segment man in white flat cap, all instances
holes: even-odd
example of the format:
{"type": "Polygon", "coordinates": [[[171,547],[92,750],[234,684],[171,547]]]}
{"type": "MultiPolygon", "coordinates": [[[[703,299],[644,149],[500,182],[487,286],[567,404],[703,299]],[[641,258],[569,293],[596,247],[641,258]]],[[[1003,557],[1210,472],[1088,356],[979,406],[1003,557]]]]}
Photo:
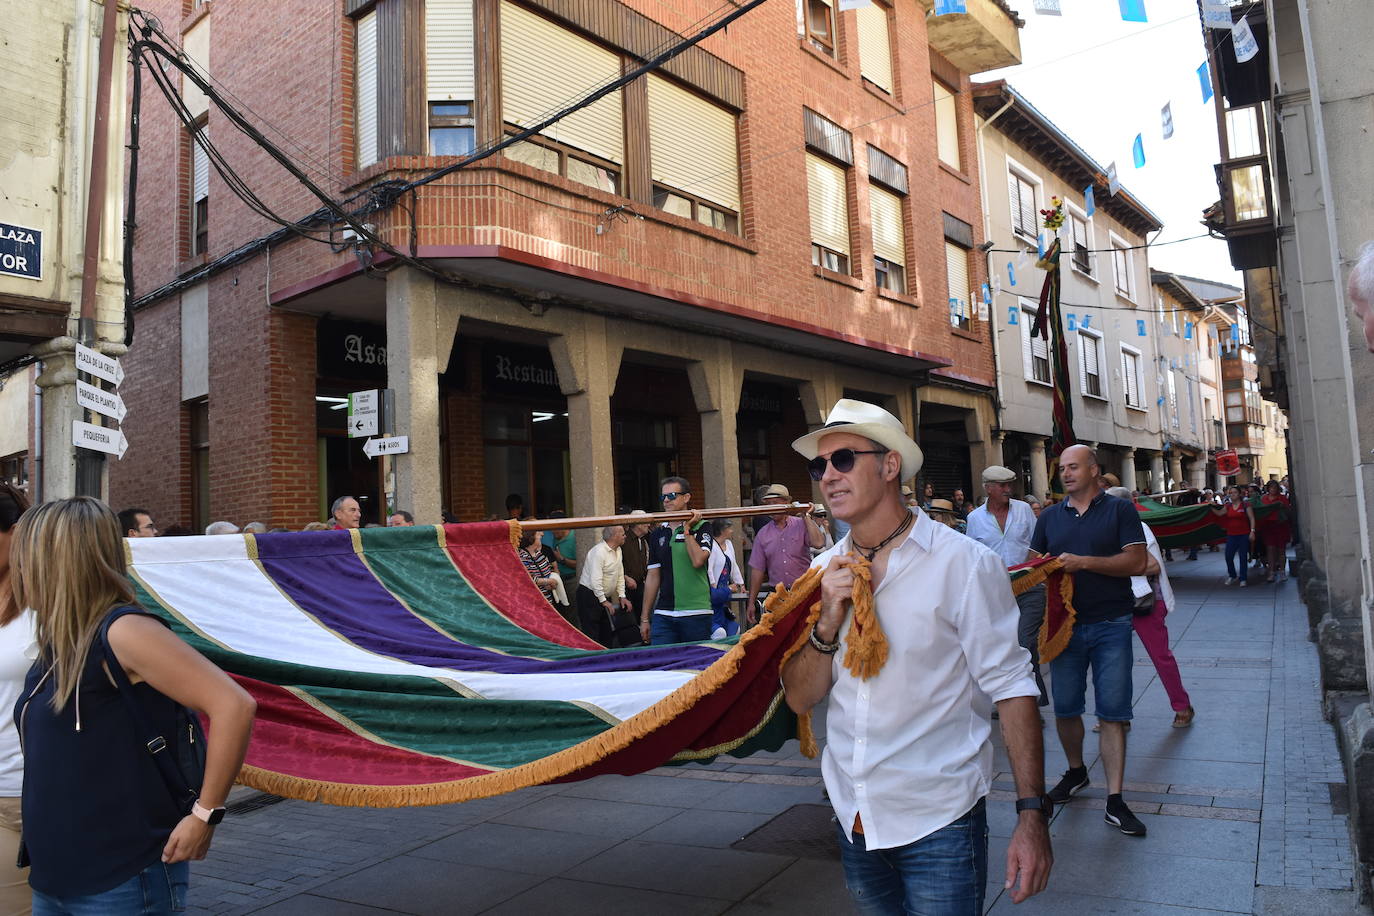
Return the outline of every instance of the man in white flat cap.
{"type": "MultiPolygon", "coordinates": [[[[967,535],[998,553],[1007,567],[1025,562],[1037,517],[1028,503],[1010,497],[1017,474],[1007,467],[994,465],[985,469],[981,477],[986,497],[984,504],[971,511],[967,518],[967,535]]],[[[1046,603],[1046,588],[1042,584],[1015,597],[1019,608],[1018,642],[1030,653],[1035,679],[1040,691],[1040,706],[1048,705],[1048,697],[1039,667],[1038,640],[1046,603]]]]}
{"type": "Polygon", "coordinates": [[[1017,792],[1018,821],[1009,845],[1005,885],[1016,903],[1044,890],[1052,862],[1047,820],[1053,808],[1044,793],[1042,741],[1029,656],[1017,643],[1017,609],[1003,562],[996,553],[902,503],[901,481],[918,473],[924,456],[897,418],[873,404],[842,398],[833,408],[824,427],[794,441],[833,516],[851,524],[850,532],[812,564],[823,568],[820,615],[806,644],[782,669],[787,704],[800,715],[829,697],[822,776],[837,817],[846,885],[863,913],[982,914],[987,867],[986,798],[991,786],[993,751],[988,697],[996,704],[1017,792]],[[850,650],[852,563],[861,557],[869,562],[877,620],[888,642],[887,661],[875,675],[860,680],[842,663],[850,650]]]}

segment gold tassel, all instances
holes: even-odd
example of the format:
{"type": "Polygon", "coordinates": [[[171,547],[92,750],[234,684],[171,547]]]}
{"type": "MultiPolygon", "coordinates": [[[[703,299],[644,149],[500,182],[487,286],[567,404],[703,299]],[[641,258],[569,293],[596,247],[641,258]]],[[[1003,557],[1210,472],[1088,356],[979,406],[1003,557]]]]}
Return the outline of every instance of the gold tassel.
{"type": "Polygon", "coordinates": [[[845,562],[855,575],[851,593],[853,620],[846,639],[844,664],[851,674],[861,680],[867,680],[877,675],[885,664],[889,653],[889,644],[877,618],[871,583],[871,567],[868,560],[851,555],[845,562]]]}
{"type": "Polygon", "coordinates": [[[518,549],[522,535],[522,529],[518,519],[513,518],[508,520],[510,543],[513,548],[518,549]]]}

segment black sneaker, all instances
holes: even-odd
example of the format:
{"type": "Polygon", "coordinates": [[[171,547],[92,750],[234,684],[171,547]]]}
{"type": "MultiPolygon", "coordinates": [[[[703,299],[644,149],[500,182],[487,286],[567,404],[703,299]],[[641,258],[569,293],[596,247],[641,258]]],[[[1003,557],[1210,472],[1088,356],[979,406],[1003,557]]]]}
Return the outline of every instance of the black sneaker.
{"type": "Polygon", "coordinates": [[[1145,837],[1148,829],[1130,810],[1124,802],[1116,799],[1109,799],[1104,819],[1107,823],[1116,827],[1125,835],[1137,837],[1145,837]]]}
{"type": "Polygon", "coordinates": [[[1086,767],[1068,769],[1058,783],[1047,793],[1055,805],[1067,803],[1071,798],[1089,785],[1088,771],[1086,767]]]}

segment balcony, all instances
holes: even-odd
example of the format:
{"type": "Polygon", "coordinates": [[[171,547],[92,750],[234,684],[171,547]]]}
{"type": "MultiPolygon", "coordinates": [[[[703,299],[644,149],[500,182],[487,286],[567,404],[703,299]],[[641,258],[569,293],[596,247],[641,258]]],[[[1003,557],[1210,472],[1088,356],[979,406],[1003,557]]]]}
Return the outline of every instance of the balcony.
{"type": "MultiPolygon", "coordinates": [[[[1018,29],[1024,24],[1002,0],[966,0],[967,13],[931,16],[927,19],[928,39],[930,45],[960,70],[972,74],[1022,63],[1018,29]]],[[[922,7],[929,11],[933,8],[934,0],[919,0],[922,7]]]]}

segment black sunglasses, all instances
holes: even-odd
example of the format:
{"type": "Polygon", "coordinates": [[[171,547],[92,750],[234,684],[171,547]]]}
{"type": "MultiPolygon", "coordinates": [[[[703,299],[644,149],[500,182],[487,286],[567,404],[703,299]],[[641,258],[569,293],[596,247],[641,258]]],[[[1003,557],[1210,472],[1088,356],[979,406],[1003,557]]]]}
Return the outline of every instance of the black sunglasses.
{"type": "Polygon", "coordinates": [[[829,457],[818,456],[808,461],[808,474],[815,481],[820,481],[824,475],[828,464],[833,466],[838,473],[847,473],[852,470],[857,456],[864,454],[885,454],[887,449],[869,450],[857,450],[842,448],[833,452],[829,457]]]}
{"type": "Polygon", "coordinates": [[[688,494],[685,492],[668,492],[661,495],[661,500],[666,502],[672,500],[688,494]]]}

